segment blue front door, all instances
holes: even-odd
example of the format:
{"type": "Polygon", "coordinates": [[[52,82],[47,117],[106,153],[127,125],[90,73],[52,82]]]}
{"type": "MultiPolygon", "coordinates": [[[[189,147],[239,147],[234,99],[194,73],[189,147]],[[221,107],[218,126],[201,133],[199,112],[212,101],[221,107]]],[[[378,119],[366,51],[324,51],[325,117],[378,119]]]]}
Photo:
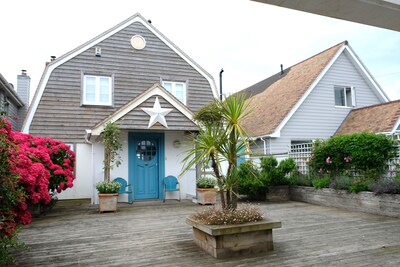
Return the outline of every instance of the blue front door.
{"type": "Polygon", "coordinates": [[[164,159],[163,140],[163,134],[157,133],[130,133],[129,138],[129,181],[133,184],[134,190],[134,200],[151,199],[156,199],[161,197],[160,190],[161,192],[161,183],[164,171],[161,163],[161,159],[164,159]]]}

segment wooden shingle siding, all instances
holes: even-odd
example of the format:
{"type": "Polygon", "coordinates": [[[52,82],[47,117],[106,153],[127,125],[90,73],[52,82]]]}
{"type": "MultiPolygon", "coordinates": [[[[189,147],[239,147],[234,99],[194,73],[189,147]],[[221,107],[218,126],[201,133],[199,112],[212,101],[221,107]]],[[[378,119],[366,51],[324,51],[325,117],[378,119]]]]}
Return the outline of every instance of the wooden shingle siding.
{"type": "MultiPolygon", "coordinates": [[[[117,122],[118,127],[122,129],[132,129],[132,127],[138,129],[149,130],[148,126],[150,118],[150,116],[141,109],[144,108],[152,108],[155,101],[155,97],[152,97],[137,107],[119,120],[117,122]]],[[[191,121],[181,113],[175,109],[172,105],[163,99],[164,98],[159,97],[159,101],[162,108],[172,109],[172,111],[165,116],[166,121],[168,125],[168,129],[158,123],[149,129],[166,130],[180,130],[197,131],[198,127],[191,121]]]]}
{"type": "Polygon", "coordinates": [[[272,145],[273,153],[286,153],[290,147],[291,140],[311,140],[320,138],[325,139],[332,137],[351,110],[351,108],[343,107],[335,107],[334,96],[334,85],[349,86],[354,86],[356,93],[356,108],[377,104],[384,102],[371,89],[344,52],[342,53],[321,80],[281,131],[281,138],[276,139],[272,139],[272,145]]]}
{"type": "MultiPolygon", "coordinates": [[[[89,129],[126,103],[154,84],[163,80],[181,81],[187,83],[187,107],[194,112],[213,99],[212,89],[208,80],[139,22],[136,22],[90,48],[56,68],[51,74],[31,124],[30,129],[30,134],[47,136],[72,143],[84,141],[85,129],[89,129]],[[81,106],[82,82],[83,74],[113,76],[113,106],[109,107],[101,106],[81,106]],[[146,47],[142,50],[134,50],[130,43],[131,36],[141,34],[146,39],[146,47]],[[95,57],[95,46],[101,47],[101,57],[95,57]]],[[[181,120],[183,118],[172,119],[175,112],[171,112],[167,121],[169,126],[181,129],[186,127],[193,128],[193,122],[181,120]]],[[[121,126],[128,127],[128,123],[122,123],[121,126]]],[[[145,120],[148,125],[148,116],[144,116],[145,120]]]]}

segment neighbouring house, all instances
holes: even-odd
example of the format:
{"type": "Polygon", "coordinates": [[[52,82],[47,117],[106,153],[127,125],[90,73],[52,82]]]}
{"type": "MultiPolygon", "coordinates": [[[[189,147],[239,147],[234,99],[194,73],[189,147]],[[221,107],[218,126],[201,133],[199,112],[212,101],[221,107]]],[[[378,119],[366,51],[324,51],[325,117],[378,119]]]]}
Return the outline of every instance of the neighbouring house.
{"type": "MultiPolygon", "coordinates": [[[[108,121],[115,122],[121,130],[121,141],[123,145],[121,166],[112,170],[111,178],[122,177],[134,186],[134,200],[159,199],[163,197],[162,179],[166,176],[171,175],[178,176],[181,170],[181,161],[184,156],[184,143],[191,137],[190,133],[199,129],[192,119],[194,112],[218,96],[214,79],[208,73],[138,13],[119,24],[64,55],[50,62],[45,69],[24,122],[22,130],[27,133],[59,139],[70,145],[76,154],[76,180],[73,187],[58,195],[59,199],[84,198],[91,198],[93,203],[97,203],[96,183],[103,180],[103,167],[104,151],[100,135],[108,121]]],[[[195,186],[196,170],[194,169],[180,178],[181,197],[195,196],[195,186]]],[[[121,194],[120,201],[124,201],[128,198],[121,194]]]]}
{"type": "Polygon", "coordinates": [[[355,109],[351,110],[351,111],[343,123],[339,128],[335,134],[349,134],[357,132],[361,132],[366,131],[375,133],[379,133],[387,135],[399,135],[400,131],[400,100],[398,100],[389,102],[355,109]]]}
{"type": "Polygon", "coordinates": [[[272,154],[278,157],[287,157],[292,145],[312,142],[317,139],[327,139],[335,134],[346,119],[352,110],[374,105],[378,105],[389,101],[388,97],[371,75],[346,40],[345,41],[286,69],[281,68],[280,72],[244,90],[248,94],[249,114],[245,117],[244,126],[248,133],[255,141],[256,145],[252,146],[255,155],[259,156],[272,154]]]}
{"type": "Polygon", "coordinates": [[[21,74],[17,76],[17,91],[15,91],[14,86],[11,84],[0,74],[0,110],[1,114],[0,117],[4,117],[8,119],[11,124],[14,131],[20,131],[22,125],[23,119],[26,114],[27,108],[29,105],[30,78],[24,69],[21,74]]]}

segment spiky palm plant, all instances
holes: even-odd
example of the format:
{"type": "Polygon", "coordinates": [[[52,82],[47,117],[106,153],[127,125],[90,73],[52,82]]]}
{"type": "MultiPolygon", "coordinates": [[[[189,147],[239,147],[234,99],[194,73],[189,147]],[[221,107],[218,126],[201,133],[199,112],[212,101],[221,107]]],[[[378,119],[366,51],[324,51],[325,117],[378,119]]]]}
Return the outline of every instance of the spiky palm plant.
{"type": "Polygon", "coordinates": [[[186,172],[196,164],[206,165],[210,162],[215,176],[217,179],[220,190],[221,198],[221,204],[223,209],[236,209],[237,205],[238,188],[237,165],[237,157],[250,152],[249,145],[249,138],[241,124],[242,119],[248,113],[245,94],[236,94],[224,100],[225,101],[216,100],[199,111],[195,116],[195,120],[199,123],[200,127],[199,133],[193,139],[193,143],[187,151],[187,155],[183,160],[184,165],[182,170],[182,174],[186,172]],[[225,172],[222,168],[222,162],[226,162],[228,166],[225,172]],[[226,199],[224,193],[226,191],[226,199]]]}

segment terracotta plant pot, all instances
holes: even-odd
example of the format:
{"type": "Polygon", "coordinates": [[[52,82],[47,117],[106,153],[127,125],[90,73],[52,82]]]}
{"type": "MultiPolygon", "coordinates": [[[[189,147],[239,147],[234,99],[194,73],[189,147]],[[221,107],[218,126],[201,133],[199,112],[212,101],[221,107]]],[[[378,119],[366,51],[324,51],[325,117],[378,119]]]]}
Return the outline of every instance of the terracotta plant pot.
{"type": "Polygon", "coordinates": [[[99,200],[99,212],[101,213],[105,211],[113,211],[113,212],[117,211],[118,195],[118,193],[114,193],[116,194],[98,194],[99,200]]]}
{"type": "Polygon", "coordinates": [[[204,205],[209,204],[214,204],[216,203],[217,195],[217,190],[214,188],[198,188],[196,189],[197,195],[197,203],[204,205]]]}

